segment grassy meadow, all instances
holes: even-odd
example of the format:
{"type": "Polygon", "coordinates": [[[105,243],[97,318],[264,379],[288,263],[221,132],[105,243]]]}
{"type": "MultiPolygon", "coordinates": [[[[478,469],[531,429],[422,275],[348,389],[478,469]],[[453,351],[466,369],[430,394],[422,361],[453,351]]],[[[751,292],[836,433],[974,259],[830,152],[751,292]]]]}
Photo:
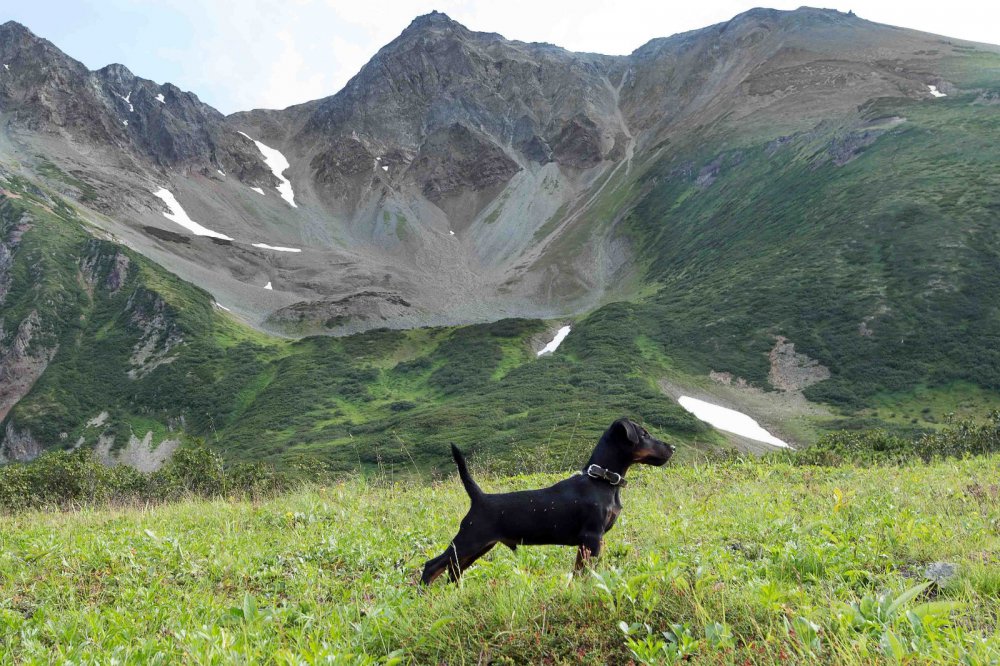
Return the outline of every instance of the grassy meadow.
{"type": "MultiPolygon", "coordinates": [[[[1000,659],[1000,457],[990,456],[901,466],[815,467],[765,459],[636,469],[623,496],[625,509],[593,571],[572,578],[573,550],[565,547],[497,548],[473,567],[459,584],[417,585],[422,562],[444,550],[468,504],[454,476],[432,485],[395,484],[382,477],[358,477],[261,501],[191,500],[151,507],[123,506],[60,512],[30,512],[0,518],[0,663],[208,663],[345,664],[618,663],[622,664],[923,663],[996,664],[1000,659]],[[957,565],[956,576],[933,583],[924,573],[934,561],[957,565]]],[[[487,491],[538,487],[560,478],[551,474],[502,478],[478,475],[487,491]]]]}
{"type": "Polygon", "coordinates": [[[36,320],[24,352],[43,373],[0,423],[0,442],[31,437],[44,452],[33,464],[0,466],[0,664],[263,663],[412,664],[1000,664],[1000,412],[980,427],[959,422],[1000,406],[1000,236],[999,117],[988,96],[968,93],[941,100],[880,99],[844,121],[776,139],[721,136],[667,147],[655,160],[616,179],[569,241],[607,227],[636,254],[616,301],[558,320],[509,319],[482,324],[289,339],[262,334],[215,307],[211,295],[110,239],[71,201],[89,202],[95,190],[46,162],[32,181],[19,172],[0,172],[0,241],[5,249],[0,344],[36,320]],[[631,472],[623,513],[593,569],[572,577],[573,550],[565,547],[497,548],[456,584],[417,585],[421,564],[447,547],[468,504],[447,454],[450,441],[467,451],[484,488],[493,491],[539,487],[562,477],[585,459],[601,430],[624,413],[680,446],[670,467],[631,472]],[[771,352],[779,335],[830,370],[831,377],[804,389],[828,416],[802,416],[801,453],[755,459],[728,458],[729,442],[667,397],[660,382],[703,387],[714,370],[770,392],[771,352]],[[183,443],[165,468],[149,475],[103,464],[89,451],[107,441],[115,451],[146,434],[183,443]],[[537,358],[536,350],[567,322],[573,330],[556,354],[537,358]]]}

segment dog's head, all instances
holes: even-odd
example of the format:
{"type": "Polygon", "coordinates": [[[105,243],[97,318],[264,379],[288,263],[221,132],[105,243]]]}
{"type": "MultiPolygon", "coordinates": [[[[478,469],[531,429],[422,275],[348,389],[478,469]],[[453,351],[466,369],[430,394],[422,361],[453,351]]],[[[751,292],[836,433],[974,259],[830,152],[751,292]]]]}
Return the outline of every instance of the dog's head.
{"type": "Polygon", "coordinates": [[[614,422],[609,428],[606,434],[610,440],[630,453],[632,463],[645,464],[656,466],[661,466],[669,460],[675,451],[675,447],[657,439],[651,436],[645,428],[631,420],[623,417],[614,422]]]}

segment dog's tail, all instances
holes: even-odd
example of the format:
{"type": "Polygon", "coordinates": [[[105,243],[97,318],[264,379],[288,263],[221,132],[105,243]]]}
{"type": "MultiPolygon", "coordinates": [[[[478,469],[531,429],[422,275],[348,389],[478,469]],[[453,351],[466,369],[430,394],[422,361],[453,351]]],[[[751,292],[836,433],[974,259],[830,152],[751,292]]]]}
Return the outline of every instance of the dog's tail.
{"type": "Polygon", "coordinates": [[[464,456],[454,444],[451,444],[451,448],[452,454],[457,466],[462,483],[473,502],[482,497],[484,493],[471,476],[468,469],[464,456]]]}

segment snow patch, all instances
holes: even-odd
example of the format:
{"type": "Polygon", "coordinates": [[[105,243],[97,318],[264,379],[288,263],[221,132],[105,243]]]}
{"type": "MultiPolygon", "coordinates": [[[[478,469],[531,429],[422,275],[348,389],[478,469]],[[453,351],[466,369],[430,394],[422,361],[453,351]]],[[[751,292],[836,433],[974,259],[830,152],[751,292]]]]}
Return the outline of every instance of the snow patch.
{"type": "Polygon", "coordinates": [[[264,289],[269,290],[273,290],[272,285],[272,284],[269,280],[266,285],[265,284],[264,289]]]}
{"type": "Polygon", "coordinates": [[[252,190],[262,195],[266,195],[262,188],[255,186],[256,187],[251,187],[252,190]]]}
{"type": "Polygon", "coordinates": [[[10,69],[8,64],[4,64],[4,68],[7,72],[10,69]]]}
{"type": "Polygon", "coordinates": [[[124,120],[122,121],[124,126],[128,126],[128,121],[126,120],[124,120]]]}
{"type": "Polygon", "coordinates": [[[129,110],[130,112],[134,112],[134,107],[130,101],[130,100],[131,90],[127,95],[123,96],[121,95],[117,95],[126,102],[129,106],[129,110]]]}
{"type": "Polygon", "coordinates": [[[537,352],[536,356],[540,357],[541,356],[548,353],[552,353],[556,350],[571,331],[571,327],[567,325],[560,328],[553,339],[541,350],[537,352]]]}
{"type": "Polygon", "coordinates": [[[216,307],[227,312],[231,312],[231,310],[217,302],[214,302],[215,307],[216,307]]]}
{"type": "Polygon", "coordinates": [[[161,93],[160,93],[156,95],[155,99],[159,102],[165,104],[165,99],[163,94],[161,93]]]}
{"type": "Polygon", "coordinates": [[[163,216],[199,236],[205,236],[232,241],[233,239],[223,234],[210,230],[191,219],[184,210],[171,192],[164,188],[160,188],[154,195],[162,200],[167,206],[170,212],[163,212],[163,216]]]}
{"type": "Polygon", "coordinates": [[[937,98],[944,97],[948,96],[946,94],[939,91],[936,86],[932,85],[928,85],[929,90],[931,95],[937,98]]]}
{"type": "Polygon", "coordinates": [[[382,169],[387,172],[389,169],[390,168],[386,165],[382,165],[382,169]]]}
{"type": "Polygon", "coordinates": [[[257,248],[266,249],[274,251],[285,252],[290,252],[297,253],[302,251],[301,249],[297,248],[278,246],[272,246],[267,244],[261,243],[253,243],[252,246],[257,248]]]}
{"type": "Polygon", "coordinates": [[[225,177],[226,175],[221,169],[217,169],[217,171],[221,176],[225,177]]]}
{"type": "Polygon", "coordinates": [[[290,164],[281,152],[266,145],[259,141],[253,139],[243,132],[239,132],[240,134],[254,142],[258,149],[264,157],[265,162],[275,176],[279,181],[277,189],[282,198],[286,200],[292,207],[297,207],[294,201],[294,195],[291,183],[287,178],[283,176],[283,172],[290,168],[290,164]]]}
{"type": "Polygon", "coordinates": [[[751,417],[740,412],[686,396],[682,396],[677,400],[681,406],[699,419],[708,423],[718,429],[781,448],[792,448],[789,444],[775,437],[762,427],[751,417]]]}
{"type": "Polygon", "coordinates": [[[449,230],[449,235],[454,236],[455,234],[456,233],[452,230],[449,230]]]}

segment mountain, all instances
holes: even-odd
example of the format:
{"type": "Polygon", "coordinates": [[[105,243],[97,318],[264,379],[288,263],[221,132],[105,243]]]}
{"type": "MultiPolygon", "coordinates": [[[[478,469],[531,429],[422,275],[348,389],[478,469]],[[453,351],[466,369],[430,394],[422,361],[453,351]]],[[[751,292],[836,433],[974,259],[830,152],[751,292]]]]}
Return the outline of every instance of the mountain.
{"type": "Polygon", "coordinates": [[[723,442],[662,395],[701,394],[745,409],[792,441],[805,442],[820,429],[862,423],[925,429],[948,412],[1000,404],[998,276],[996,106],[1000,97],[1000,48],[881,25],[831,10],[804,8],[789,12],[757,8],[716,26],[651,41],[627,56],[584,54],[468,30],[440,12],[418,17],[335,95],[282,110],[254,110],[225,116],[175,86],[148,81],[115,64],[93,72],[15,22],[0,25],[0,165],[5,209],[0,249],[0,374],[9,380],[0,394],[6,456],[25,457],[46,446],[132,446],[147,432],[165,441],[199,434],[238,457],[281,459],[304,453],[346,467],[381,455],[436,460],[449,427],[510,461],[561,428],[599,432],[600,421],[627,410],[699,447],[723,442]],[[534,360],[551,326],[535,320],[575,321],[560,358],[534,360]],[[345,338],[290,338],[367,332],[345,338]]]}

